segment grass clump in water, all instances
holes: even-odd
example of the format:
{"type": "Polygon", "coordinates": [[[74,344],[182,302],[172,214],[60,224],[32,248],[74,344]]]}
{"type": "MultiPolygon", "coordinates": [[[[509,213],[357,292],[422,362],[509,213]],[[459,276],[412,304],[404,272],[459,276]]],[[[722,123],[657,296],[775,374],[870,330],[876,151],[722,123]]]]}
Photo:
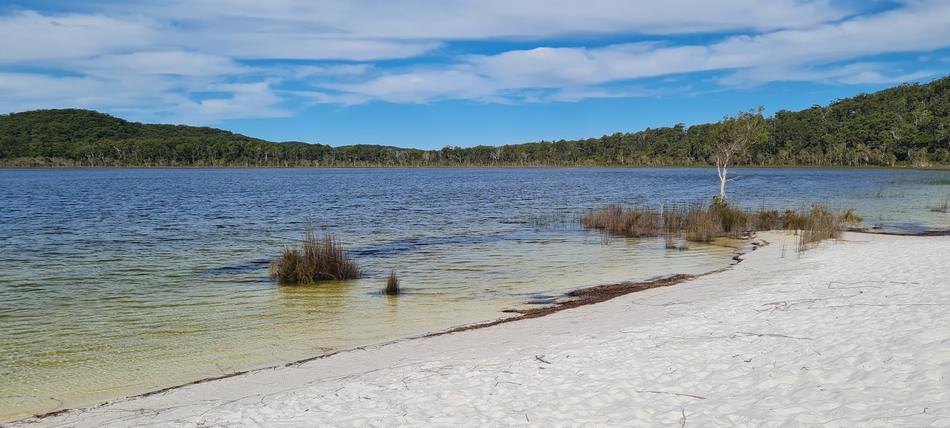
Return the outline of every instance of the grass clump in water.
{"type": "Polygon", "coordinates": [[[937,205],[930,208],[932,212],[947,214],[946,213],[950,212],[950,195],[948,195],[946,199],[944,201],[942,205],[937,205]]]}
{"type": "Polygon", "coordinates": [[[721,219],[717,217],[717,212],[702,204],[694,204],[685,210],[685,220],[683,230],[687,241],[700,242],[710,242],[723,235],[722,224],[721,219]]]}
{"type": "Polygon", "coordinates": [[[616,204],[611,204],[602,209],[590,211],[581,218],[581,222],[584,227],[603,230],[608,233],[628,237],[638,237],[659,236],[661,229],[661,215],[651,210],[635,208],[625,208],[616,204]]]}
{"type": "Polygon", "coordinates": [[[357,263],[348,256],[344,247],[330,234],[318,235],[309,227],[304,230],[302,248],[287,247],[283,250],[282,254],[271,262],[268,269],[270,277],[281,285],[292,285],[316,283],[322,281],[355,279],[360,277],[361,271],[357,263]]]}
{"type": "Polygon", "coordinates": [[[388,295],[393,296],[400,294],[399,280],[394,270],[393,270],[388,277],[384,293],[388,295]]]}
{"type": "Polygon", "coordinates": [[[749,211],[723,203],[704,204],[696,203],[688,206],[672,207],[663,207],[659,212],[638,207],[626,208],[619,205],[610,205],[598,210],[591,210],[581,217],[581,225],[591,229],[598,229],[608,234],[630,237],[664,237],[666,249],[684,249],[686,245],[677,245],[680,239],[690,242],[711,242],[720,237],[742,238],[756,231],[781,229],[798,232],[802,237],[800,245],[802,249],[815,242],[838,237],[847,224],[858,224],[864,220],[851,209],[836,215],[822,205],[814,205],[806,212],[767,210],[749,211]]]}

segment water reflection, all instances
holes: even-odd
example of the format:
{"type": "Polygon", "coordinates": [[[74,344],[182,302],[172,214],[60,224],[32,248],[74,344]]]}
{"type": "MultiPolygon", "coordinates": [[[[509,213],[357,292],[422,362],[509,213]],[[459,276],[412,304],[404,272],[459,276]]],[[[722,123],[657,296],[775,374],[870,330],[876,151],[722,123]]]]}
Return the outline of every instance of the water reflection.
{"type": "MultiPolygon", "coordinates": [[[[84,404],[230,372],[299,359],[329,351],[420,334],[504,316],[501,310],[545,303],[575,288],[624,281],[640,281],[676,273],[700,273],[730,264],[739,244],[725,241],[712,245],[692,244],[684,250],[667,250],[662,239],[609,239],[577,228],[576,217],[586,209],[612,202],[655,204],[706,198],[716,187],[714,172],[698,169],[608,170],[109,170],[0,170],[0,305],[0,419],[84,404]],[[338,235],[368,273],[364,279],[318,286],[278,287],[266,278],[267,259],[298,238],[307,221],[338,235]],[[404,291],[398,298],[380,293],[389,271],[396,269],[404,291]]],[[[736,199],[749,207],[795,208],[819,200],[838,208],[855,207],[869,222],[892,228],[950,228],[950,216],[929,209],[950,195],[950,172],[896,170],[737,170],[736,199]]]]}

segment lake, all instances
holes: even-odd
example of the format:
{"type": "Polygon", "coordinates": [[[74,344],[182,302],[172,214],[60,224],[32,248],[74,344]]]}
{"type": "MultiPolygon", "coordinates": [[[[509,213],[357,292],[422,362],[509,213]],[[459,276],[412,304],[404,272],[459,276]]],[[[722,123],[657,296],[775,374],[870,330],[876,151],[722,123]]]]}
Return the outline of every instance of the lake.
{"type": "MultiPolygon", "coordinates": [[[[0,420],[76,406],[237,371],[291,361],[337,350],[417,335],[504,316],[502,310],[542,303],[573,289],[612,282],[645,280],[677,273],[699,273],[727,266],[742,248],[696,244],[683,251],[665,249],[662,239],[604,239],[600,233],[580,229],[575,218],[587,209],[614,202],[655,206],[683,200],[707,200],[718,191],[718,180],[713,169],[58,169],[30,170],[0,169],[0,420]],[[305,224],[336,234],[366,271],[364,279],[315,286],[279,287],[266,277],[267,261],[298,239],[305,224]],[[391,268],[399,274],[405,294],[392,298],[379,293],[391,268]]],[[[907,231],[950,228],[950,215],[932,210],[950,197],[950,171],[866,169],[737,169],[729,197],[748,207],[800,208],[819,201],[836,209],[855,208],[867,224],[907,231]]]]}

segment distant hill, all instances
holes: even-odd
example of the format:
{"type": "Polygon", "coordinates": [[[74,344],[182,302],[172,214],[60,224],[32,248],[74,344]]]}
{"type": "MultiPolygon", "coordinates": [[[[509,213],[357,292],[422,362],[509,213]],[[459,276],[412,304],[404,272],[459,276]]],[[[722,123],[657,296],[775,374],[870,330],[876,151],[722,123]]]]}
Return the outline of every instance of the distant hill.
{"type": "MultiPolygon", "coordinates": [[[[678,125],[580,140],[545,141],[505,146],[447,147],[440,150],[405,149],[379,145],[359,145],[336,147],[298,142],[270,142],[214,128],[134,123],[95,111],[72,109],[31,111],[0,116],[0,165],[17,166],[635,166],[710,165],[711,143],[709,136],[716,123],[689,126],[678,125]]],[[[740,163],[769,166],[774,165],[841,166],[950,165],[950,76],[925,84],[907,84],[873,93],[835,101],[827,106],[815,106],[798,112],[780,111],[768,119],[769,141],[751,149],[740,163]]]]}

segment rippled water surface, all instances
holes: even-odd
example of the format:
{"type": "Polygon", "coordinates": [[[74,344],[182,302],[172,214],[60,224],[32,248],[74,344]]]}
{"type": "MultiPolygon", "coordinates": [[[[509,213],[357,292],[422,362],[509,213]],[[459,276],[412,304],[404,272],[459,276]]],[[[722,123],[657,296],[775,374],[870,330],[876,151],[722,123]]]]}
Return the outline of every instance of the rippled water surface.
{"type": "MultiPolygon", "coordinates": [[[[582,230],[572,220],[586,209],[611,202],[654,205],[671,201],[706,199],[717,190],[716,173],[706,169],[572,169],[250,170],[145,169],[63,170],[0,170],[0,420],[76,406],[225,373],[289,361],[334,350],[398,338],[503,316],[501,310],[541,302],[576,288],[618,281],[644,280],[676,273],[698,273],[728,265],[737,248],[697,244],[685,251],[667,251],[660,240],[603,240],[599,234],[582,230]],[[307,222],[338,235],[365,269],[365,279],[303,287],[278,287],[266,278],[266,261],[296,239],[307,222]],[[395,299],[379,294],[390,268],[398,272],[407,293],[395,299]]],[[[818,200],[837,208],[855,207],[870,224],[909,230],[950,227],[950,215],[932,210],[950,197],[950,172],[899,170],[831,170],[743,169],[730,186],[734,199],[753,207],[797,208],[818,200]]]]}

